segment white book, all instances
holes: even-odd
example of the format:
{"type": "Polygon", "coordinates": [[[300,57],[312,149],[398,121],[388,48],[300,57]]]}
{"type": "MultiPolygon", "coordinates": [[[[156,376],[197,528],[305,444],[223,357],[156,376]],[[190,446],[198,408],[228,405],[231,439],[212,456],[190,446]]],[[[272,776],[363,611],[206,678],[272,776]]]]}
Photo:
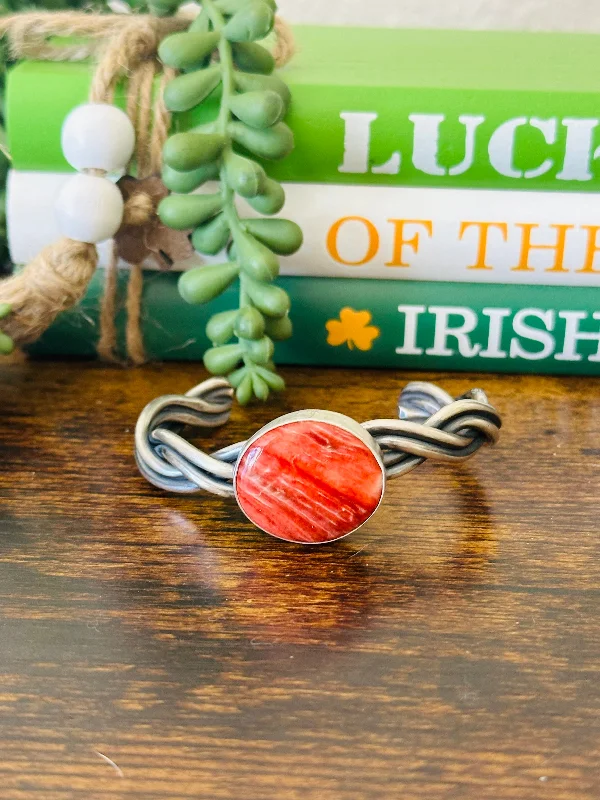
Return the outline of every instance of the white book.
{"type": "MultiPolygon", "coordinates": [[[[286,204],[280,215],[295,221],[302,227],[306,239],[300,251],[282,260],[282,275],[464,282],[600,286],[600,195],[591,193],[510,191],[359,186],[287,183],[286,204]]],[[[7,204],[8,239],[13,262],[20,264],[30,261],[42,248],[60,237],[54,211],[55,199],[67,174],[13,171],[9,173],[7,204]]],[[[214,263],[224,260],[224,254],[214,257],[199,257],[176,267],[181,269],[196,263],[214,263]]],[[[99,246],[101,266],[107,263],[110,242],[99,246]]],[[[258,216],[243,200],[238,204],[243,216],[258,216]]],[[[200,191],[214,191],[215,186],[205,185],[200,191]]]]}

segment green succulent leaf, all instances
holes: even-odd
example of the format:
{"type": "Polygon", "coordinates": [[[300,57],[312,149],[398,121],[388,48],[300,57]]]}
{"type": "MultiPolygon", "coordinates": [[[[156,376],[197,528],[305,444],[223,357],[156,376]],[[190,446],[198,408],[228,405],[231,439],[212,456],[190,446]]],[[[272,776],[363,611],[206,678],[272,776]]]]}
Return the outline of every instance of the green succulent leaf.
{"type": "Polygon", "coordinates": [[[215,255],[227,246],[230,236],[230,230],[228,221],[224,214],[219,214],[195,229],[192,235],[192,245],[197,252],[207,255],[215,255]]]}
{"type": "Polygon", "coordinates": [[[252,374],[252,386],[254,395],[259,399],[263,401],[267,401],[269,394],[269,387],[267,383],[260,375],[255,369],[252,374]]]}
{"type": "Polygon", "coordinates": [[[291,93],[288,87],[280,78],[275,75],[263,75],[237,71],[235,74],[235,85],[239,91],[249,93],[253,92],[272,91],[278,94],[282,100],[284,105],[284,112],[288,110],[291,100],[291,93]]]}
{"type": "Polygon", "coordinates": [[[227,255],[229,261],[237,261],[237,253],[235,245],[235,242],[232,240],[228,246],[227,255]]]}
{"type": "Polygon", "coordinates": [[[247,370],[246,370],[237,387],[236,394],[236,398],[239,404],[243,406],[247,405],[252,398],[253,394],[252,374],[247,370]]]}
{"type": "Polygon", "coordinates": [[[259,44],[247,42],[243,43],[239,42],[232,46],[233,59],[237,67],[246,72],[265,74],[268,75],[272,73],[275,67],[275,61],[271,53],[259,44]]]}
{"type": "Polygon", "coordinates": [[[175,170],[184,172],[193,170],[215,161],[219,158],[226,143],[224,136],[212,133],[204,133],[187,132],[173,134],[166,142],[163,151],[163,158],[165,163],[175,170]]]}
{"type": "Polygon", "coordinates": [[[206,327],[206,334],[208,339],[215,345],[223,345],[229,342],[234,334],[234,327],[239,314],[238,310],[233,310],[225,311],[212,316],[206,327]]]}
{"type": "Polygon", "coordinates": [[[229,125],[228,130],[234,140],[255,155],[265,159],[276,160],[283,158],[292,151],[294,144],[294,138],[291,130],[285,123],[280,122],[264,130],[253,128],[241,122],[234,122],[229,125]]]}
{"type": "Polygon", "coordinates": [[[273,280],[279,275],[279,262],[276,255],[268,248],[248,233],[241,232],[235,235],[236,258],[241,268],[245,274],[257,281],[268,281],[273,280]]]}
{"type": "Polygon", "coordinates": [[[275,318],[284,317],[290,311],[290,302],[289,297],[285,291],[276,285],[262,283],[248,279],[245,284],[248,293],[253,303],[265,316],[275,318]]]}
{"type": "Polygon", "coordinates": [[[268,89],[261,91],[250,91],[234,96],[230,103],[230,109],[242,122],[251,127],[261,129],[268,128],[281,120],[285,113],[285,105],[279,93],[268,89]]]}
{"type": "Polygon", "coordinates": [[[217,375],[225,375],[235,369],[242,359],[243,355],[243,347],[239,344],[230,344],[211,348],[206,351],[203,359],[205,366],[210,373],[217,375]]]}
{"type": "Polygon", "coordinates": [[[221,294],[239,275],[239,266],[233,262],[220,265],[195,267],[181,274],[178,283],[178,289],[180,294],[185,301],[192,304],[203,304],[212,300],[221,294]]]}
{"type": "Polygon", "coordinates": [[[190,31],[182,33],[176,33],[166,37],[161,43],[158,49],[159,59],[166,65],[178,70],[191,70],[203,66],[205,59],[217,48],[221,35],[217,32],[190,31]]]}
{"type": "Polygon", "coordinates": [[[274,252],[280,255],[290,255],[296,252],[302,246],[303,236],[301,228],[292,221],[284,219],[259,219],[247,219],[243,221],[245,229],[274,252]]]}
{"type": "Polygon", "coordinates": [[[230,42],[253,42],[258,39],[262,39],[271,31],[274,21],[274,13],[272,8],[262,0],[249,0],[236,11],[223,28],[222,33],[230,42]]]}
{"type": "Polygon", "coordinates": [[[200,70],[178,76],[167,85],[164,94],[164,102],[167,109],[173,112],[184,112],[193,108],[204,100],[221,82],[221,71],[217,65],[204,70],[200,70]]]}
{"type": "Polygon", "coordinates": [[[292,323],[288,315],[286,315],[279,318],[266,320],[265,331],[274,341],[282,341],[290,338],[293,332],[292,327],[292,323]]]}
{"type": "Polygon", "coordinates": [[[272,179],[267,178],[262,192],[254,198],[247,198],[249,204],[257,211],[266,215],[273,215],[278,213],[282,208],[285,202],[285,194],[282,186],[272,179]]]}
{"type": "Polygon", "coordinates": [[[237,388],[248,373],[248,369],[245,365],[234,371],[227,376],[230,383],[232,387],[237,388]]]}
{"type": "Polygon", "coordinates": [[[205,8],[201,10],[201,11],[192,22],[188,28],[188,32],[198,32],[205,33],[210,30],[210,18],[205,8]]]}
{"type": "Polygon", "coordinates": [[[192,192],[207,181],[217,178],[219,174],[219,165],[216,163],[208,163],[194,170],[183,172],[175,170],[166,164],[163,165],[162,174],[162,180],[167,189],[174,192],[184,194],[192,192]]]}
{"type": "MultiPolygon", "coordinates": [[[[4,333],[0,331],[0,355],[9,355],[14,349],[14,343],[12,339],[4,333]]],[[[0,320],[6,317],[11,313],[12,309],[11,305],[6,303],[0,303],[0,320]]]]}
{"type": "Polygon", "coordinates": [[[158,209],[158,214],[163,224],[176,230],[186,230],[200,225],[221,211],[223,204],[223,197],[219,194],[195,194],[183,195],[171,194],[160,202],[158,209]]]}
{"type": "Polygon", "coordinates": [[[11,354],[14,350],[14,343],[12,339],[5,334],[0,332],[0,355],[7,355],[11,354]]]}
{"type": "Polygon", "coordinates": [[[252,359],[255,364],[265,365],[270,361],[274,353],[274,345],[272,341],[267,335],[257,340],[250,340],[246,342],[245,351],[252,359]]]}
{"type": "Polygon", "coordinates": [[[224,151],[223,162],[228,183],[234,190],[238,194],[246,198],[256,197],[264,189],[267,178],[264,169],[258,164],[250,159],[246,158],[235,153],[229,148],[224,151]]]}
{"type": "Polygon", "coordinates": [[[237,314],[234,325],[234,332],[239,338],[253,340],[262,339],[265,329],[265,320],[262,314],[255,307],[248,306],[241,309],[237,314]]]}
{"type": "Polygon", "coordinates": [[[283,378],[266,367],[256,365],[255,370],[256,374],[260,375],[270,389],[277,392],[285,390],[285,382],[283,378]]]}

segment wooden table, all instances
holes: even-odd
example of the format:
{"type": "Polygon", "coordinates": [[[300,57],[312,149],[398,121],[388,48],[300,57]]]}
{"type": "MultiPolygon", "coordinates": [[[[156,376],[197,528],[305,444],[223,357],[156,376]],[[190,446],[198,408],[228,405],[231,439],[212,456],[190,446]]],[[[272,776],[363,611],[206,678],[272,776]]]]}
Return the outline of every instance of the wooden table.
{"type": "MultiPolygon", "coordinates": [[[[0,734],[1,800],[412,800],[573,800],[600,796],[600,384],[594,379],[429,375],[454,394],[482,384],[506,419],[501,442],[460,469],[427,464],[391,485],[377,516],[359,532],[339,544],[309,549],[280,542],[252,529],[232,503],[208,496],[166,496],[139,478],[132,457],[132,433],[138,412],[153,396],[189,388],[205,376],[198,365],[156,365],[128,371],[75,362],[1,367],[0,734]]],[[[393,416],[398,388],[414,375],[373,371],[286,370],[290,391],[267,406],[235,411],[230,425],[208,437],[213,447],[241,439],[278,414],[306,407],[330,408],[362,419],[393,416]]]]}

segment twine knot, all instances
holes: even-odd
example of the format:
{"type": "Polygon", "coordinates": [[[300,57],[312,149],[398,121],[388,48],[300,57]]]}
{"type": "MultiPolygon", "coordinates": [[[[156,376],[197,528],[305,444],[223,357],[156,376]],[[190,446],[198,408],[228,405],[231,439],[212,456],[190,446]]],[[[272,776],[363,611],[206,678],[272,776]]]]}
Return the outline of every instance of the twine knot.
{"type": "Polygon", "coordinates": [[[151,195],[141,191],[137,191],[126,200],[124,207],[123,225],[141,226],[148,223],[155,214],[155,202],[151,195]]]}
{"type": "Polygon", "coordinates": [[[189,240],[190,231],[178,231],[170,228],[163,224],[158,215],[157,210],[161,201],[170,193],[159,177],[154,174],[142,180],[126,175],[117,183],[124,200],[124,214],[123,223],[115,238],[116,255],[131,265],[142,265],[148,258],[152,259],[158,268],[163,270],[170,269],[174,263],[184,261],[192,256],[194,251],[189,240]]]}

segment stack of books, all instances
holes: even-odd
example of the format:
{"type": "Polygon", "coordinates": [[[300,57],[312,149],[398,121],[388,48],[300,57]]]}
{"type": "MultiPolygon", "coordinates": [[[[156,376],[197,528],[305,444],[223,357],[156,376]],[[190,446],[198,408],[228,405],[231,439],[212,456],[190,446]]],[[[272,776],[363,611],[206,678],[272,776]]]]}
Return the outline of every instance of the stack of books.
{"type": "MultiPolygon", "coordinates": [[[[596,69],[599,35],[298,27],[295,31],[299,53],[283,73],[294,97],[288,119],[297,140],[294,152],[281,163],[264,164],[271,176],[285,183],[287,201],[282,213],[302,226],[306,242],[298,253],[284,260],[280,284],[292,295],[294,338],[277,346],[279,363],[600,375],[600,75],[596,69]]],[[[68,111],[86,99],[92,68],[89,64],[24,62],[9,74],[7,96],[8,137],[13,166],[8,181],[8,233],[13,261],[23,264],[58,235],[53,214],[54,198],[68,168],[60,150],[60,128],[68,111]]],[[[177,294],[177,274],[147,272],[144,293],[144,334],[148,353],[158,359],[200,359],[209,344],[203,331],[211,314],[237,304],[235,288],[207,307],[187,306],[177,294]]],[[[98,273],[82,306],[63,315],[34,348],[39,353],[93,354],[102,277],[98,273]]],[[[199,109],[175,117],[174,126],[182,131],[210,118],[216,107],[208,101],[199,109]]]]}

